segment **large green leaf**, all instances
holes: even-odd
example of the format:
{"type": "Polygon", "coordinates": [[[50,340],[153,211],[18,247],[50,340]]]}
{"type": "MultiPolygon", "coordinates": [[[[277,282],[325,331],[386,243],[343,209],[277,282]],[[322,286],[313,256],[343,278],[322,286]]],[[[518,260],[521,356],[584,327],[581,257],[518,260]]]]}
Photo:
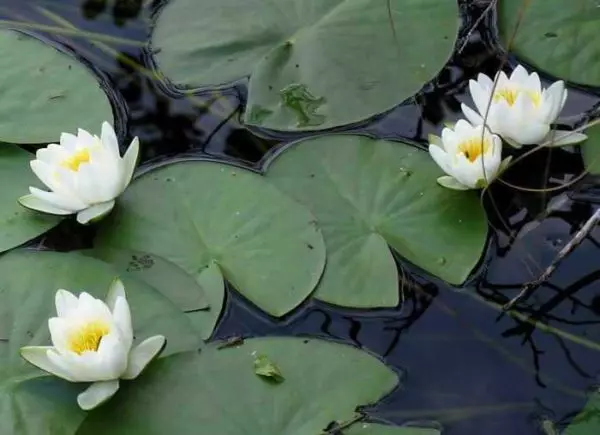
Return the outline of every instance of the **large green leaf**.
{"type": "MultiPolygon", "coordinates": [[[[47,322],[49,317],[55,316],[54,296],[57,289],[64,288],[77,293],[84,290],[99,298],[105,298],[110,283],[118,274],[112,267],[100,261],[76,254],[65,254],[50,252],[12,252],[0,259],[0,417],[3,435],[38,435],[43,434],[62,435],[73,434],[85,415],[76,405],[76,395],[84,385],[75,385],[49,377],[20,358],[19,349],[26,345],[50,345],[50,340],[47,322]]],[[[136,339],[140,340],[155,334],[164,334],[167,338],[166,355],[197,348],[199,344],[189,320],[165,298],[154,290],[138,281],[123,277],[133,317],[136,339]]]]}
{"type": "Polygon", "coordinates": [[[458,192],[440,187],[435,179],[442,174],[429,155],[408,145],[353,135],[329,135],[300,141],[282,150],[267,167],[267,177],[276,185],[312,210],[324,235],[328,257],[326,270],[315,296],[333,304],[356,307],[395,306],[398,301],[398,280],[396,266],[387,245],[391,245],[397,252],[412,263],[453,284],[462,284],[479,260],[486,241],[487,225],[485,214],[476,195],[471,192],[458,192]]]}
{"type": "Polygon", "coordinates": [[[131,249],[156,254],[177,264],[197,279],[210,263],[215,263],[224,277],[247,298],[269,313],[278,316],[285,314],[301,303],[314,289],[323,271],[325,259],[325,251],[323,239],[310,212],[272,186],[259,175],[250,171],[219,163],[203,161],[186,161],[160,167],[137,179],[122,196],[117,210],[105,221],[97,241],[100,246],[131,249]]]}
{"type": "Polygon", "coordinates": [[[5,251],[22,244],[44,233],[59,223],[59,218],[31,211],[21,206],[17,201],[19,197],[28,193],[29,186],[41,187],[39,182],[29,167],[29,162],[34,156],[14,145],[0,144],[0,169],[4,182],[0,184],[0,252],[5,251]]]}
{"type": "Polygon", "coordinates": [[[104,434],[185,435],[199,434],[238,435],[242,434],[319,435],[331,422],[349,420],[357,406],[373,403],[392,390],[398,382],[397,376],[381,362],[367,353],[348,346],[319,340],[304,340],[297,338],[264,338],[248,340],[239,347],[219,350],[213,345],[206,348],[200,353],[189,353],[164,359],[154,364],[144,375],[143,382],[133,383],[123,389],[116,398],[90,415],[78,431],[80,435],[104,434]],[[254,373],[254,362],[257,356],[264,356],[278,366],[284,378],[282,383],[274,383],[254,373]]]}
{"type": "Polygon", "coordinates": [[[197,281],[175,264],[156,255],[124,249],[97,249],[85,253],[115,266],[123,273],[130,274],[143,281],[163,294],[176,306],[184,312],[191,312],[206,309],[209,305],[207,297],[197,281]]]}
{"type": "Polygon", "coordinates": [[[409,426],[398,427],[371,423],[364,423],[358,422],[342,432],[345,435],[440,435],[441,431],[431,428],[425,428],[409,426]]]}
{"type": "Polygon", "coordinates": [[[166,77],[180,87],[194,87],[224,84],[250,75],[248,102],[245,123],[280,130],[319,130],[360,121],[388,110],[413,95],[444,66],[454,47],[459,20],[456,0],[290,0],[264,1],[260,0],[172,0],[158,16],[152,39],[157,65],[166,77]]]}
{"type": "Polygon", "coordinates": [[[576,0],[572,1],[558,0],[503,0],[498,2],[498,25],[501,38],[506,46],[510,42],[516,28],[517,32],[510,49],[527,62],[561,79],[592,86],[600,86],[600,45],[589,41],[596,41],[600,24],[600,11],[597,0],[576,0]]]}
{"type": "Polygon", "coordinates": [[[596,125],[584,131],[588,138],[581,146],[584,163],[586,168],[591,174],[600,175],[600,125],[596,125]]]}
{"type": "Polygon", "coordinates": [[[9,30],[0,30],[0,114],[0,141],[10,143],[44,143],[58,140],[62,132],[76,133],[78,127],[98,134],[102,121],[113,121],[110,102],[93,74],[77,60],[32,37],[9,30]]]}
{"type": "Polygon", "coordinates": [[[596,435],[600,433],[600,391],[593,394],[585,408],[573,420],[564,432],[564,435],[596,435]]]}

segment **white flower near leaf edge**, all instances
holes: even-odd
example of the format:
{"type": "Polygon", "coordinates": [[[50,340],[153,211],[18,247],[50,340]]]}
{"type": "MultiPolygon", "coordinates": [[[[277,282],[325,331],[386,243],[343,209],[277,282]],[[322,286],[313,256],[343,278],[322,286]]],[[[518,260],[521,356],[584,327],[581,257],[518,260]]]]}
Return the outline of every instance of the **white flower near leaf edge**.
{"type": "Polygon", "coordinates": [[[466,118],[474,125],[481,125],[489,104],[489,110],[487,114],[486,125],[492,132],[501,136],[510,144],[517,147],[522,145],[545,144],[555,146],[560,146],[578,143],[588,138],[583,134],[569,131],[551,130],[551,126],[557,119],[565,104],[568,94],[563,81],[557,81],[547,88],[543,90],[538,73],[529,74],[523,66],[518,65],[509,77],[502,71],[498,73],[495,88],[493,79],[484,74],[479,74],[477,80],[469,80],[470,93],[477,111],[462,103],[462,111],[466,118]]]}
{"type": "Polygon", "coordinates": [[[508,163],[509,159],[501,162],[502,141],[498,136],[490,133],[488,129],[484,130],[483,126],[473,126],[464,120],[459,120],[453,128],[447,127],[443,129],[441,138],[436,136],[430,135],[429,153],[434,160],[447,175],[438,178],[438,184],[448,188],[458,190],[476,189],[486,187],[508,163]]]}
{"type": "Polygon", "coordinates": [[[166,340],[164,336],[159,335],[151,337],[132,348],[133,338],[131,315],[122,282],[116,278],[111,285],[106,303],[84,292],[78,297],[63,289],[58,290],[55,296],[55,304],[58,317],[49,318],[48,324],[53,346],[29,346],[21,348],[21,356],[30,363],[49,373],[71,382],[93,382],[86,390],[79,394],[77,400],[80,407],[85,410],[93,409],[111,398],[119,389],[119,379],[131,380],[137,377],[147,365],[164,347],[166,340]]]}
{"type": "Polygon", "coordinates": [[[124,156],[121,158],[117,139],[113,127],[104,121],[100,138],[80,128],[77,136],[64,132],[60,138],[60,144],[51,144],[37,151],[35,160],[31,161],[30,165],[34,173],[51,191],[46,191],[33,187],[29,188],[30,194],[19,198],[20,204],[27,208],[55,215],[64,215],[77,214],[77,221],[82,224],[100,219],[111,211],[115,203],[115,199],[129,186],[136,164],[139,151],[138,137],[134,138],[124,156]]]}

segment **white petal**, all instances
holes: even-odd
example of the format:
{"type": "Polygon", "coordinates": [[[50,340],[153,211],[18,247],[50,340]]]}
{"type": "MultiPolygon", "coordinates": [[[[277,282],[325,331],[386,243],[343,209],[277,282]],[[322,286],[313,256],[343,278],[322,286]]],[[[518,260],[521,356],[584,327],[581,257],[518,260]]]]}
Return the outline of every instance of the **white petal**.
{"type": "Polygon", "coordinates": [[[483,124],[483,118],[475,111],[463,103],[461,105],[462,112],[467,119],[472,125],[478,125],[483,124]]]}
{"type": "Polygon", "coordinates": [[[526,86],[529,79],[529,74],[525,68],[521,65],[517,65],[517,66],[512,72],[510,77],[510,81],[518,84],[524,86],[526,86]]]}
{"type": "Polygon", "coordinates": [[[69,215],[74,213],[68,210],[61,209],[52,204],[46,202],[33,195],[29,194],[31,195],[26,195],[19,198],[18,201],[21,205],[29,209],[51,214],[56,215],[69,215]]]}
{"type": "Polygon", "coordinates": [[[139,141],[136,136],[132,141],[123,158],[124,168],[122,191],[123,192],[130,183],[136,166],[139,152],[139,141]]]}
{"type": "Polygon", "coordinates": [[[127,301],[125,297],[121,296],[117,296],[113,312],[113,318],[116,325],[119,329],[121,333],[121,337],[127,347],[130,349],[133,341],[133,332],[131,316],[130,309],[127,301]]]}
{"type": "Polygon", "coordinates": [[[75,152],[77,150],[79,141],[78,140],[77,136],[74,135],[69,133],[62,133],[60,137],[60,144],[66,152],[71,153],[75,152]]]}
{"type": "Polygon", "coordinates": [[[95,145],[99,141],[98,137],[91,134],[85,130],[83,129],[78,129],[78,136],[77,134],[78,139],[82,146],[87,147],[89,147],[95,145]]]}
{"type": "Polygon", "coordinates": [[[107,296],[105,300],[106,305],[108,306],[111,312],[114,312],[115,307],[117,298],[120,297],[126,299],[126,295],[124,286],[122,282],[119,278],[115,278],[111,283],[108,292],[107,296]]]}
{"type": "Polygon", "coordinates": [[[166,342],[165,336],[157,335],[147,339],[134,348],[130,354],[129,359],[129,363],[126,371],[122,376],[123,379],[134,379],[139,375],[152,359],[156,357],[163,348],[166,342]]]}
{"type": "Polygon", "coordinates": [[[55,304],[58,317],[66,317],[71,313],[78,308],[78,304],[79,300],[75,295],[68,291],[63,289],[59,289],[56,293],[55,298],[55,304]]]}
{"type": "Polygon", "coordinates": [[[463,119],[460,119],[455,125],[454,129],[458,136],[459,136],[460,140],[464,139],[465,136],[472,134],[473,130],[473,126],[467,121],[463,119]]]}
{"type": "Polygon", "coordinates": [[[446,152],[444,152],[441,148],[436,145],[429,145],[428,149],[430,154],[433,159],[443,171],[447,174],[451,174],[452,169],[449,163],[449,158],[446,152]]]}
{"type": "Polygon", "coordinates": [[[536,123],[524,123],[517,129],[513,128],[510,134],[510,138],[523,145],[527,145],[538,144],[542,142],[548,133],[550,128],[548,124],[536,123]]]}
{"type": "Polygon", "coordinates": [[[114,208],[115,201],[113,200],[97,204],[96,204],[84,210],[80,211],[77,215],[77,221],[81,224],[86,224],[102,219],[106,215],[114,208]]]}
{"type": "Polygon", "coordinates": [[[112,324],[112,314],[109,308],[104,301],[94,297],[85,291],[79,294],[79,306],[78,315],[85,319],[97,319],[112,324]]]}
{"type": "Polygon", "coordinates": [[[48,320],[48,326],[50,333],[53,346],[61,353],[70,352],[68,345],[68,333],[70,329],[68,321],[66,319],[57,317],[53,317],[48,320]]]}
{"type": "Polygon", "coordinates": [[[493,80],[488,76],[482,73],[479,73],[477,77],[477,81],[483,89],[490,91],[493,87],[493,80]]]}
{"type": "Polygon", "coordinates": [[[57,165],[63,160],[69,157],[69,153],[61,145],[55,144],[49,144],[47,147],[38,149],[36,152],[36,159],[41,161],[50,165],[57,165]]]}
{"type": "Polygon", "coordinates": [[[444,187],[447,188],[455,190],[468,190],[471,188],[469,187],[464,185],[454,178],[450,176],[442,176],[437,179],[438,184],[439,184],[444,187]]]}
{"type": "Polygon", "coordinates": [[[77,402],[82,409],[87,411],[93,409],[109,400],[119,389],[119,380],[110,380],[112,381],[95,382],[83,392],[78,395],[77,402]]]}
{"type": "Polygon", "coordinates": [[[111,124],[105,121],[102,125],[101,136],[101,141],[104,147],[112,153],[116,157],[120,157],[119,145],[114,129],[111,124]]]}
{"type": "Polygon", "coordinates": [[[586,135],[581,133],[569,131],[554,130],[548,133],[548,135],[544,141],[544,145],[554,147],[572,145],[585,141],[588,137],[586,135]]]}
{"type": "Polygon", "coordinates": [[[76,179],[76,188],[78,197],[79,197],[88,204],[94,204],[100,202],[104,202],[103,188],[101,181],[97,180],[93,170],[90,164],[82,164],[79,168],[76,179]]]}
{"type": "Polygon", "coordinates": [[[30,187],[29,189],[31,194],[36,197],[45,202],[51,204],[60,209],[68,210],[72,213],[78,212],[88,206],[78,198],[74,196],[61,195],[55,192],[50,192],[44,191],[35,187],[30,187]]]}
{"type": "Polygon", "coordinates": [[[55,171],[53,167],[48,163],[41,160],[34,160],[30,162],[30,166],[35,175],[52,191],[60,191],[61,187],[59,181],[56,177],[55,171]]]}
{"type": "Polygon", "coordinates": [[[48,356],[48,352],[52,352],[53,348],[49,346],[28,346],[21,348],[20,352],[21,356],[30,363],[44,371],[71,382],[75,382],[71,375],[60,366],[55,364],[48,356]]]}
{"type": "Polygon", "coordinates": [[[128,360],[131,349],[131,343],[127,343],[122,339],[119,329],[116,330],[103,337],[97,351],[97,363],[95,368],[97,371],[95,380],[106,380],[119,378],[127,370],[128,364],[128,360]]]}
{"type": "Polygon", "coordinates": [[[554,122],[557,118],[564,105],[566,94],[565,86],[563,81],[557,81],[544,91],[542,96],[544,105],[542,108],[544,118],[542,121],[549,124],[554,122]]]}
{"type": "Polygon", "coordinates": [[[469,85],[471,96],[476,107],[479,113],[483,116],[486,111],[491,98],[490,91],[483,89],[479,83],[472,80],[470,80],[469,85]]]}

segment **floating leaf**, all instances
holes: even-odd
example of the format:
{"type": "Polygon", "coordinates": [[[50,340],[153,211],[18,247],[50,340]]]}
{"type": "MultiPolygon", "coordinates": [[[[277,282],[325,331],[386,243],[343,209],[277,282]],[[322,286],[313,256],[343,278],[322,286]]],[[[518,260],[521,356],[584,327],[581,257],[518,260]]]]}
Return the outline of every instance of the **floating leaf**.
{"type": "Polygon", "coordinates": [[[21,196],[28,193],[29,186],[41,187],[37,179],[29,167],[29,161],[33,158],[31,154],[13,145],[5,144],[0,144],[0,173],[5,181],[0,186],[0,253],[20,245],[44,233],[59,223],[59,218],[31,211],[21,206],[16,200],[21,196]]]}
{"type": "Polygon", "coordinates": [[[498,3],[498,25],[501,38],[507,47],[516,29],[516,34],[509,48],[525,61],[559,78],[584,85],[600,86],[600,44],[588,43],[597,39],[600,17],[597,0],[579,0],[575,1],[553,0],[531,0],[526,3],[521,0],[503,0],[498,3]]]}
{"type": "Polygon", "coordinates": [[[595,125],[585,131],[588,138],[581,146],[585,167],[591,174],[600,175],[600,125],[595,125]]]}
{"type": "Polygon", "coordinates": [[[439,430],[431,428],[424,428],[409,426],[398,427],[378,424],[370,423],[364,423],[358,422],[347,429],[343,431],[343,435],[440,435],[441,433],[439,430]]]}
{"type": "Polygon", "coordinates": [[[209,305],[207,311],[199,311],[187,313],[187,316],[198,332],[200,337],[206,340],[212,335],[220,316],[225,299],[225,285],[223,277],[219,268],[213,261],[197,276],[197,281],[205,292],[208,299],[209,305]]]}
{"type": "Polygon", "coordinates": [[[595,435],[600,433],[600,391],[598,391],[593,394],[585,408],[573,419],[572,423],[568,426],[563,435],[595,435]]]}
{"type": "MultiPolygon", "coordinates": [[[[12,252],[0,258],[0,336],[7,341],[0,341],[0,414],[3,435],[37,435],[49,433],[56,435],[72,435],[86,415],[77,407],[76,396],[87,384],[73,384],[49,377],[20,358],[19,349],[27,345],[47,345],[51,343],[47,323],[49,317],[55,316],[54,296],[57,289],[64,288],[77,293],[84,290],[99,298],[105,299],[110,284],[117,274],[113,268],[103,262],[77,254],[66,254],[50,252],[12,252]]],[[[167,337],[167,347],[162,355],[166,355],[197,348],[199,343],[188,320],[159,293],[135,280],[123,278],[134,321],[134,332],[138,340],[160,333],[167,337]]]]}
{"type": "Polygon", "coordinates": [[[273,2],[238,0],[173,0],[167,4],[158,16],[152,38],[157,65],[163,74],[178,87],[198,87],[219,85],[250,76],[246,123],[279,130],[319,130],[357,122],[386,111],[412,96],[444,66],[454,47],[459,24],[457,2],[453,0],[326,0],[308,2],[304,0],[280,0],[273,2]]]}
{"type": "Polygon", "coordinates": [[[282,383],[285,379],[281,373],[280,369],[271,361],[264,355],[259,355],[255,357],[254,366],[255,374],[262,377],[272,381],[276,383],[282,383]]]}
{"type": "Polygon", "coordinates": [[[193,278],[175,264],[156,255],[143,252],[121,249],[96,249],[89,252],[90,255],[113,265],[125,274],[129,274],[143,281],[163,294],[176,306],[184,312],[189,312],[207,309],[209,305],[208,300],[203,290],[193,278]]]}
{"type": "Polygon", "coordinates": [[[371,404],[392,390],[398,382],[397,376],[381,362],[369,354],[349,346],[318,340],[305,340],[297,338],[263,338],[247,340],[243,346],[219,350],[215,345],[210,345],[200,353],[186,353],[157,361],[145,372],[143,380],[125,385],[116,397],[101,408],[90,414],[77,434],[82,435],[109,434],[115,435],[126,434],[164,435],[170,433],[181,435],[204,433],[221,435],[258,434],[299,435],[319,435],[332,421],[351,419],[357,406],[371,404]],[[253,372],[254,353],[267,355],[274,360],[285,374],[286,381],[276,385],[264,381],[253,372]]]}
{"type": "Polygon", "coordinates": [[[210,263],[216,264],[224,277],[248,299],[270,314],[281,316],[299,305],[314,289],[324,269],[325,253],[323,239],[310,212],[272,186],[258,174],[228,165],[204,161],[186,161],[160,167],[135,180],[122,197],[120,206],[106,221],[98,238],[98,244],[105,247],[124,248],[152,253],[174,262],[197,279],[210,263]]]}
{"type": "Polygon", "coordinates": [[[0,141],[8,143],[46,143],[58,140],[62,132],[76,133],[78,127],[93,132],[99,132],[102,121],[112,121],[113,117],[110,102],[92,72],[74,58],[32,37],[9,30],[0,30],[0,96],[0,141]]]}
{"type": "Polygon", "coordinates": [[[486,241],[487,225],[485,214],[474,192],[458,192],[440,187],[436,181],[441,172],[428,154],[407,145],[352,135],[329,135],[300,141],[284,149],[276,155],[267,167],[267,176],[274,184],[311,209],[317,218],[325,239],[328,257],[327,268],[315,296],[327,302],[345,306],[360,307],[395,306],[399,297],[397,270],[389,245],[410,262],[453,284],[460,284],[465,280],[479,260],[486,241]]]}

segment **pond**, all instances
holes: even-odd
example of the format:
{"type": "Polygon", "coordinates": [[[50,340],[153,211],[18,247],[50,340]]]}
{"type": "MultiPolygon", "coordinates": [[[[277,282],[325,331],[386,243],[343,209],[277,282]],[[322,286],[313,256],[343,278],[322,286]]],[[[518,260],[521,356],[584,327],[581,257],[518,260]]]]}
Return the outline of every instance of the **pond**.
{"type": "MultiPolygon", "coordinates": [[[[539,277],[597,208],[598,199],[595,175],[576,180],[585,170],[581,152],[577,147],[541,149],[511,167],[504,183],[495,183],[482,196],[490,227],[484,255],[463,285],[454,287],[393,253],[398,270],[400,299],[396,307],[361,309],[343,308],[311,298],[278,318],[268,315],[226,282],[226,303],[210,342],[238,337],[292,336],[330,340],[356,346],[380,358],[400,377],[400,385],[376,404],[366,408],[370,421],[438,429],[445,435],[524,435],[561,433],[583,409],[600,384],[600,269],[599,264],[600,230],[594,229],[559,265],[551,277],[508,311],[502,309],[525,285],[539,277]]],[[[301,129],[286,132],[243,124],[248,96],[247,81],[182,93],[165,84],[155,72],[154,52],[147,45],[153,24],[165,2],[136,0],[4,0],[0,8],[3,26],[29,33],[70,52],[99,75],[114,109],[117,134],[128,144],[136,135],[140,143],[140,172],[150,171],[175,160],[213,160],[259,171],[285,144],[324,133],[301,129]]],[[[497,35],[495,10],[489,0],[459,1],[461,24],[452,58],[419,93],[383,114],[346,126],[332,126],[336,132],[365,134],[374,138],[405,142],[426,151],[430,134],[439,134],[445,123],[462,119],[461,102],[469,103],[469,81],[482,72],[493,78],[500,67],[511,68],[523,61],[511,54],[506,58],[497,35]]],[[[29,243],[30,248],[64,251],[91,247],[97,227],[82,227],[73,220],[64,220],[49,232],[29,243]]],[[[572,128],[600,112],[600,87],[569,85],[569,97],[560,120],[572,128]]],[[[221,192],[209,176],[199,178],[193,189],[204,192],[221,192]]],[[[540,72],[545,87],[557,79],[540,72]]],[[[316,402],[327,408],[336,397],[328,394],[328,402],[316,402]]],[[[203,433],[200,427],[186,433],[203,433]]],[[[55,429],[57,434],[76,433],[55,429]]]]}

